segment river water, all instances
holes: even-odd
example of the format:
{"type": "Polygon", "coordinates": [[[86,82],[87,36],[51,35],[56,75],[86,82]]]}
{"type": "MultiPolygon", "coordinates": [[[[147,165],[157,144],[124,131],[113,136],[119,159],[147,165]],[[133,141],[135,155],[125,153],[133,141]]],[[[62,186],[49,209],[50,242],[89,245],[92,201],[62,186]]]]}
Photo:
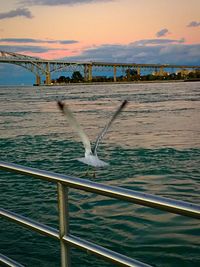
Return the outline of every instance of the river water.
{"type": "MultiPolygon", "coordinates": [[[[200,83],[180,83],[73,85],[58,87],[0,87],[0,160],[51,171],[80,177],[85,174],[87,167],[74,159],[83,156],[84,150],[78,137],[69,126],[67,121],[57,108],[56,100],[65,100],[93,142],[113,112],[123,99],[127,99],[129,103],[125,110],[119,116],[99,146],[99,157],[109,163],[109,167],[97,171],[97,178],[89,177],[83,178],[110,185],[114,185],[139,191],[199,204],[200,198],[200,83]]],[[[195,266],[200,266],[200,228],[197,220],[176,215],[92,194],[70,189],[70,232],[75,235],[149,264],[160,267],[195,266]]],[[[0,199],[2,207],[29,217],[51,226],[58,228],[56,185],[25,176],[0,171],[1,180],[0,199]]],[[[60,265],[59,243],[55,240],[42,236],[3,219],[0,224],[1,252],[27,266],[48,267],[56,267],[60,265]]],[[[101,266],[115,266],[86,253],[72,248],[72,267],[101,266]]]]}

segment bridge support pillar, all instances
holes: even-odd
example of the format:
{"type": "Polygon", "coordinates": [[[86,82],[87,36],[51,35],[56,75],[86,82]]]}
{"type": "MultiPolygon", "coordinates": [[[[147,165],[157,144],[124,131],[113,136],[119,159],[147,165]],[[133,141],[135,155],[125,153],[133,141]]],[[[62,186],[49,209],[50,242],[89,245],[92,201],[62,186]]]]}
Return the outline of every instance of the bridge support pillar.
{"type": "Polygon", "coordinates": [[[93,81],[92,80],[92,64],[85,64],[84,67],[84,81],[89,82],[93,81]]]}
{"type": "Polygon", "coordinates": [[[36,75],[36,85],[41,85],[41,77],[38,75],[36,75]]]}
{"type": "Polygon", "coordinates": [[[45,83],[46,85],[50,85],[51,84],[51,80],[50,67],[50,63],[47,63],[46,68],[46,79],[45,83]]]}
{"type": "Polygon", "coordinates": [[[159,72],[159,76],[164,76],[164,71],[163,67],[160,67],[159,72]]]}
{"type": "Polygon", "coordinates": [[[127,77],[127,81],[130,81],[131,79],[130,71],[131,71],[129,67],[126,71],[127,77]]]}
{"type": "Polygon", "coordinates": [[[113,79],[115,83],[117,80],[116,76],[117,68],[115,65],[113,68],[114,74],[114,76],[113,79]]]}
{"type": "Polygon", "coordinates": [[[139,67],[137,67],[137,75],[141,76],[139,75],[141,75],[141,68],[139,67]]]}

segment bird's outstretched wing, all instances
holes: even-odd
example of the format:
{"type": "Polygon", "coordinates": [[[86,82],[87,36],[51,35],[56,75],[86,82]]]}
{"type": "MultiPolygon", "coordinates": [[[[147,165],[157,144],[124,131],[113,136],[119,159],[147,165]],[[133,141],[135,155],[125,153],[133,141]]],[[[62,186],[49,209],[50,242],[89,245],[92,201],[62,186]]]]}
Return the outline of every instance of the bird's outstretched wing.
{"type": "Polygon", "coordinates": [[[102,139],[106,133],[113,122],[117,117],[120,113],[125,107],[128,103],[127,99],[126,101],[125,99],[122,103],[117,109],[113,115],[104,128],[100,133],[96,140],[94,147],[94,151],[92,152],[96,155],[97,154],[97,150],[99,143],[102,139]]]}
{"type": "Polygon", "coordinates": [[[59,108],[67,118],[69,123],[71,126],[77,133],[81,139],[83,143],[85,150],[86,153],[89,154],[91,153],[91,145],[88,137],[83,130],[80,125],[77,121],[75,117],[72,113],[70,109],[68,108],[66,104],[60,101],[57,102],[59,108]]]}

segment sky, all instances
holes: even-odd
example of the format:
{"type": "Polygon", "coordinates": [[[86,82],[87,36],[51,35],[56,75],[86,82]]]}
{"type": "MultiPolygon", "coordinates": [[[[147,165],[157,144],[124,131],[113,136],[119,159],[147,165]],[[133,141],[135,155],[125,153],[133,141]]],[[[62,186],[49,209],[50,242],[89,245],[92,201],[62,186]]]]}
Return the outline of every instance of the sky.
{"type": "MultiPolygon", "coordinates": [[[[142,63],[181,64],[200,65],[200,0],[153,0],[7,0],[1,1],[0,10],[0,50],[19,53],[32,56],[48,59],[59,59],[89,61],[96,61],[142,63]]],[[[10,71],[10,67],[5,64],[0,64],[0,83],[1,85],[2,75],[6,77],[6,70],[10,71]]]]}

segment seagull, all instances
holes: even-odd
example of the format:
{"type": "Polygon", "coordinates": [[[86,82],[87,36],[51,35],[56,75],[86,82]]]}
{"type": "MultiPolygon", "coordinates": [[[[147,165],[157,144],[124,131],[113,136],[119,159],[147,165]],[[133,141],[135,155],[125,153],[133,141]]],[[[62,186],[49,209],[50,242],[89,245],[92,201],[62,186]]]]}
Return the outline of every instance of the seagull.
{"type": "Polygon", "coordinates": [[[70,126],[76,131],[80,138],[84,146],[85,150],[85,157],[79,158],[77,158],[77,160],[83,163],[96,168],[99,168],[108,166],[109,164],[99,159],[97,153],[97,149],[99,145],[100,142],[108,130],[111,125],[128,103],[128,101],[124,100],[121,104],[116,110],[109,121],[108,122],[98,136],[94,145],[94,148],[91,147],[91,144],[89,139],[85,132],[84,132],[82,128],[69,108],[64,102],[60,101],[57,102],[59,108],[65,116],[66,116],[70,126]]]}

